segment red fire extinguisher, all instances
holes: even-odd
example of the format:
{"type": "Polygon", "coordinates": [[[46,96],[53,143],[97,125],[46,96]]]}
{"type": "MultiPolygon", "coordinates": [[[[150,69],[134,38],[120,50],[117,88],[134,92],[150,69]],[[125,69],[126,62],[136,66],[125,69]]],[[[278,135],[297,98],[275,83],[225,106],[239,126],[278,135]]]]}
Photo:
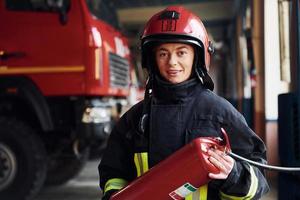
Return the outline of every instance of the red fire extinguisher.
{"type": "Polygon", "coordinates": [[[151,200],[155,199],[164,200],[174,199],[177,200],[182,199],[194,191],[201,186],[206,184],[211,180],[208,176],[209,173],[219,173],[219,169],[217,168],[208,160],[209,156],[207,152],[209,148],[218,148],[224,151],[230,150],[230,144],[226,133],[224,129],[222,129],[224,139],[213,137],[201,137],[193,140],[193,141],[177,151],[169,157],[158,164],[124,188],[112,196],[109,200],[151,200]]]}

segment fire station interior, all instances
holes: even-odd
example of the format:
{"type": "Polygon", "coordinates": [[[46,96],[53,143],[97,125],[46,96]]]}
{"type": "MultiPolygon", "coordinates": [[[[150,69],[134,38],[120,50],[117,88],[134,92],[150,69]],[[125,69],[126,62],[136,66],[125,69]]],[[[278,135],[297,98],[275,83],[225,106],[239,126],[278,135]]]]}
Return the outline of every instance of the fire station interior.
{"type": "MultiPolygon", "coordinates": [[[[214,44],[215,50],[209,72],[215,84],[215,92],[230,101],[245,117],[249,125],[266,143],[268,163],[272,165],[285,166],[300,166],[299,152],[300,144],[298,128],[299,119],[296,112],[299,103],[290,106],[286,97],[294,94],[295,102],[298,102],[299,79],[299,1],[295,0],[253,1],[228,0],[202,1],[165,1],[146,1],[142,3],[138,1],[117,1],[118,16],[123,27],[132,40],[131,47],[134,54],[137,66],[139,66],[139,36],[145,22],[151,15],[167,5],[175,3],[183,5],[200,16],[208,30],[210,37],[214,44]],[[135,7],[129,6],[129,2],[135,2],[135,7]]],[[[300,199],[299,191],[295,192],[299,186],[299,173],[290,174],[267,171],[267,177],[271,184],[271,193],[264,199],[300,199]],[[283,195],[291,192],[289,198],[283,195]]]]}
{"type": "MultiPolygon", "coordinates": [[[[209,72],[215,84],[214,92],[225,98],[243,114],[249,126],[260,136],[267,146],[267,154],[268,164],[272,165],[290,167],[300,167],[300,118],[299,114],[300,104],[300,0],[150,0],[143,1],[137,0],[103,0],[103,2],[116,9],[118,21],[111,22],[129,39],[129,44],[134,71],[132,75],[131,86],[139,92],[132,94],[128,94],[128,99],[127,109],[142,98],[147,75],[141,68],[140,51],[140,37],[146,21],[155,13],[170,5],[182,5],[199,16],[202,20],[214,45],[214,51],[209,72]]],[[[99,199],[102,195],[98,185],[97,166],[102,157],[90,159],[78,176],[63,185],[52,187],[43,188],[34,199],[39,200],[60,200],[99,199]]],[[[300,200],[300,172],[287,173],[267,170],[266,175],[271,187],[270,192],[262,199],[266,200],[277,199],[300,200]]],[[[1,43],[0,45],[0,57],[1,55],[1,43]]]]}

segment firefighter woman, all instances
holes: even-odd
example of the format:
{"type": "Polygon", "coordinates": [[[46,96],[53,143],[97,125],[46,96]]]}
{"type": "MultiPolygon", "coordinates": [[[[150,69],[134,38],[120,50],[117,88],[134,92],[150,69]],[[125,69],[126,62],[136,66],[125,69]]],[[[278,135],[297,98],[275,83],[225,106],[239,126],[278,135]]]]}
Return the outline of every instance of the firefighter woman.
{"type": "MultiPolygon", "coordinates": [[[[148,70],[149,78],[146,87],[144,100],[132,107],[128,112],[123,115],[112,132],[105,152],[99,166],[100,184],[103,194],[103,199],[109,199],[113,193],[119,190],[192,140],[198,137],[222,137],[221,128],[225,129],[228,135],[233,152],[249,159],[263,163],[266,163],[266,151],[264,143],[247,125],[242,115],[229,103],[224,99],[212,92],[214,85],[208,73],[210,61],[210,56],[213,52],[213,48],[203,24],[197,16],[180,6],[171,6],[153,16],[146,25],[141,39],[142,61],[142,66],[148,70]]],[[[210,200],[225,199],[258,199],[269,190],[268,184],[264,176],[264,172],[258,168],[241,161],[236,160],[216,149],[210,149],[208,152],[210,156],[209,161],[221,171],[217,174],[207,174],[212,180],[206,185],[202,186],[192,193],[185,197],[185,199],[206,199],[210,200]]]]}

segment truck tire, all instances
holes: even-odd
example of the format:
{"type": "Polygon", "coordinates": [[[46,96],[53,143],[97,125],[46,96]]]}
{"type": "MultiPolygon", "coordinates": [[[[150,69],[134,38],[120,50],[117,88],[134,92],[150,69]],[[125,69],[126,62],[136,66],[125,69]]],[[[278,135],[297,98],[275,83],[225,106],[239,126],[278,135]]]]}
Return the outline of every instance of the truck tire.
{"type": "Polygon", "coordinates": [[[51,159],[49,164],[48,165],[46,184],[48,186],[56,186],[61,185],[65,183],[79,174],[84,167],[89,157],[89,150],[87,147],[86,149],[82,151],[80,156],[78,157],[72,154],[67,156],[65,155],[66,156],[61,155],[51,159]]]}
{"type": "Polygon", "coordinates": [[[97,142],[93,143],[92,142],[90,154],[89,156],[89,160],[99,160],[102,156],[105,149],[107,145],[107,140],[98,140],[97,142]]]}
{"type": "Polygon", "coordinates": [[[43,143],[39,137],[34,133],[33,129],[22,122],[15,119],[1,117],[0,120],[0,199],[7,200],[30,200],[39,192],[45,180],[46,174],[46,152],[43,143]]]}

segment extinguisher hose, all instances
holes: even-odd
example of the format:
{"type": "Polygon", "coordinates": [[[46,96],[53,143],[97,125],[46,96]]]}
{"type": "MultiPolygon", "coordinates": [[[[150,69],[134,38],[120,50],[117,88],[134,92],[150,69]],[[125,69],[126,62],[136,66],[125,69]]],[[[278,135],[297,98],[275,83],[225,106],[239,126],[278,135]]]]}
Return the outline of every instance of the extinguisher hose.
{"type": "Polygon", "coordinates": [[[288,172],[300,172],[300,167],[283,167],[270,165],[264,164],[257,162],[253,161],[238,155],[234,153],[229,151],[227,154],[234,158],[239,160],[244,161],[252,165],[263,168],[269,170],[277,171],[288,172]]]}

